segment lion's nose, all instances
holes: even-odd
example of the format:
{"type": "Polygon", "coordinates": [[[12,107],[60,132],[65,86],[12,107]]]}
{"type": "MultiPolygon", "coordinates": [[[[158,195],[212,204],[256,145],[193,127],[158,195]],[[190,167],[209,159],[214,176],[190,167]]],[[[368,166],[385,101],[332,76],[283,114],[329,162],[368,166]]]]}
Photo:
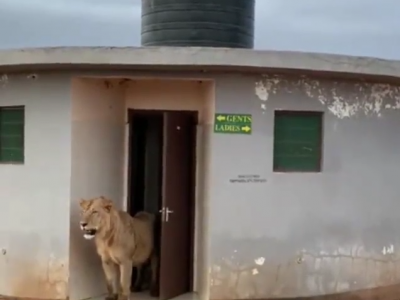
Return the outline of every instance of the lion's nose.
{"type": "Polygon", "coordinates": [[[85,222],[80,222],[80,224],[82,227],[86,227],[87,225],[87,223],[85,222]]]}

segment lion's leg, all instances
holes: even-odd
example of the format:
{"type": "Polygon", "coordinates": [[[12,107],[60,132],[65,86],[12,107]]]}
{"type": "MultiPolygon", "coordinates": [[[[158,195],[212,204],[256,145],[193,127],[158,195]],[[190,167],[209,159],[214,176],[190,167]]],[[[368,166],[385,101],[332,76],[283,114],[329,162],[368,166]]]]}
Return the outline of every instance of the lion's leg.
{"type": "Polygon", "coordinates": [[[143,273],[141,282],[141,286],[142,290],[149,290],[150,288],[150,264],[148,263],[146,263],[143,268],[143,273]]]}
{"type": "Polygon", "coordinates": [[[119,300],[128,300],[130,295],[130,289],[132,273],[133,263],[130,261],[126,262],[125,262],[120,265],[120,285],[122,290],[121,293],[119,300]]]}
{"type": "Polygon", "coordinates": [[[157,254],[154,252],[153,252],[150,263],[151,265],[151,273],[150,288],[150,292],[152,295],[156,295],[158,294],[157,289],[158,271],[158,263],[159,263],[157,254]]]}
{"type": "Polygon", "coordinates": [[[143,269],[143,265],[140,265],[136,266],[136,277],[135,282],[133,287],[133,291],[136,292],[140,292],[142,289],[142,284],[143,269]]]}
{"type": "Polygon", "coordinates": [[[118,296],[118,270],[117,265],[110,261],[105,262],[103,261],[102,260],[102,264],[106,279],[107,287],[107,291],[108,293],[105,299],[108,300],[117,300],[118,296]]]}

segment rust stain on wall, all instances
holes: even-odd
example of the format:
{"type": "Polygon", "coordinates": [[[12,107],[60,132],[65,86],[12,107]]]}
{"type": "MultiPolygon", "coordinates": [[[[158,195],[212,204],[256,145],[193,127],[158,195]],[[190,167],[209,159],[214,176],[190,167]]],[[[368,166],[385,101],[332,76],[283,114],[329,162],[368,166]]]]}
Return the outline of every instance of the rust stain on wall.
{"type": "MultiPolygon", "coordinates": [[[[210,299],[275,299],[296,297],[314,297],[324,295],[336,295],[374,289],[374,293],[378,290],[386,295],[387,291],[384,287],[392,288],[400,282],[400,258],[393,256],[383,256],[366,257],[357,255],[335,254],[315,254],[306,252],[284,263],[276,264],[266,262],[262,265],[252,262],[245,264],[224,258],[210,268],[210,299]]],[[[379,295],[375,295],[376,299],[384,299],[379,295]]]]}
{"type": "MultiPolygon", "coordinates": [[[[361,290],[352,292],[348,292],[336,294],[323,295],[306,297],[302,297],[278,298],[274,298],[277,300],[289,300],[293,299],[300,300],[398,300],[400,292],[400,284],[390,286],[366,289],[361,290]]],[[[215,300],[225,300],[225,298],[212,298],[215,300]]],[[[256,298],[262,300],[270,298],[256,298]]]]}
{"type": "Polygon", "coordinates": [[[51,257],[48,262],[47,266],[40,265],[29,262],[22,262],[15,264],[14,274],[19,275],[9,279],[11,288],[11,295],[4,295],[19,298],[48,299],[67,299],[68,277],[68,265],[64,262],[54,259],[56,258],[51,257]]]}

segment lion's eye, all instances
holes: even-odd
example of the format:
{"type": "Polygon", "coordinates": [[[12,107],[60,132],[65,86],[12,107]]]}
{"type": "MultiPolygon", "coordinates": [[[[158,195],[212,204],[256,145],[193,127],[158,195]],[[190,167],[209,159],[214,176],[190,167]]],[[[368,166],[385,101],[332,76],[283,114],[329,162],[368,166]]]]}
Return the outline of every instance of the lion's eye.
{"type": "Polygon", "coordinates": [[[92,214],[97,214],[97,211],[92,211],[92,214]]]}

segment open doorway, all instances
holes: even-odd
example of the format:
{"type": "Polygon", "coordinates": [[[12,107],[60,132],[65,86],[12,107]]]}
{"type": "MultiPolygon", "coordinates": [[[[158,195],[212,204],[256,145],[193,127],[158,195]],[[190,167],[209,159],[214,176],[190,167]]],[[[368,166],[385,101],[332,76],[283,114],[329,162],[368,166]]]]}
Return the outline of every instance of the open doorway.
{"type": "MultiPolygon", "coordinates": [[[[166,300],[193,291],[194,220],[195,194],[195,163],[197,112],[187,111],[166,111],[128,110],[130,131],[129,129],[128,202],[128,211],[132,216],[143,209],[156,215],[155,230],[155,250],[158,258],[156,268],[152,268],[149,264],[143,268],[141,276],[146,282],[140,286],[148,289],[151,296],[166,300]],[[150,284],[152,275],[155,280],[150,284]],[[156,270],[155,274],[151,274],[151,270],[156,270]]],[[[133,271],[132,286],[137,274],[133,271]]],[[[132,291],[140,291],[137,286],[132,291]]]]}

